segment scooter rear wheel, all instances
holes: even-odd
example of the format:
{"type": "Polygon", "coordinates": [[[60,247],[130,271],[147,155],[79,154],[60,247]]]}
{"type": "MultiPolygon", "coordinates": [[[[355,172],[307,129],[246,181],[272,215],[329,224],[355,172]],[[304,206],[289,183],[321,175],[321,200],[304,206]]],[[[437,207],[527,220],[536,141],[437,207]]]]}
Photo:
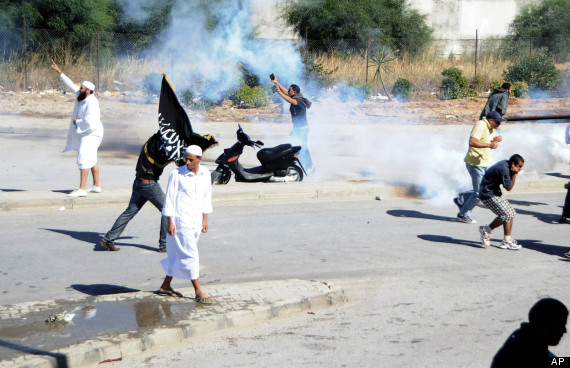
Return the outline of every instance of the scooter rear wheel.
{"type": "Polygon", "coordinates": [[[226,184],[230,181],[231,177],[231,172],[228,173],[224,172],[220,172],[216,170],[211,173],[211,181],[212,185],[222,185],[226,184]]]}
{"type": "Polygon", "coordinates": [[[294,179],[289,181],[301,182],[303,179],[303,170],[298,166],[294,164],[293,165],[288,167],[289,174],[287,175],[293,177],[293,178],[294,179]]]}

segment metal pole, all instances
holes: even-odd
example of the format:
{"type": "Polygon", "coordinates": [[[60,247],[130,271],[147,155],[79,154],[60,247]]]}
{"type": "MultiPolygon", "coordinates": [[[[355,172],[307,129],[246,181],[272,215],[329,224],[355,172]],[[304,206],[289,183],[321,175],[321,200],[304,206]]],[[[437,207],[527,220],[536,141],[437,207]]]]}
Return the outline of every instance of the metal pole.
{"type": "Polygon", "coordinates": [[[26,90],[28,85],[28,81],[27,62],[27,49],[26,51],[27,45],[27,40],[26,21],[25,16],[23,16],[23,38],[24,36],[23,45],[23,49],[24,69],[24,90],[26,90]]]}
{"type": "Polygon", "coordinates": [[[368,83],[368,75],[369,61],[370,43],[370,35],[368,35],[367,46],[365,54],[366,54],[366,71],[365,82],[368,83]]]}
{"type": "Polygon", "coordinates": [[[97,36],[96,45],[97,50],[96,54],[97,62],[96,60],[97,74],[97,88],[101,90],[100,79],[100,58],[99,54],[100,48],[100,36],[99,27],[97,27],[96,38],[97,36]]]}
{"type": "Polygon", "coordinates": [[[477,51],[479,47],[479,31],[477,28],[475,31],[475,78],[477,78],[477,51]]]}

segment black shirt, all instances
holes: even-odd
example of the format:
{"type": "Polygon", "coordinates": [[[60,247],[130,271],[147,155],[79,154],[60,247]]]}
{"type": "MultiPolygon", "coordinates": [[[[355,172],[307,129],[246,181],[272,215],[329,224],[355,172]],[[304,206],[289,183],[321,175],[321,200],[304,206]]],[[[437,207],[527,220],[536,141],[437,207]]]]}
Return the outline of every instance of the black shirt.
{"type": "Polygon", "coordinates": [[[501,185],[506,188],[511,186],[512,180],[508,160],[503,160],[488,168],[483,177],[480,187],[480,200],[489,199],[495,196],[502,196],[502,192],[499,185],[501,185]]]}
{"type": "Polygon", "coordinates": [[[161,149],[162,142],[159,133],[156,133],[148,139],[146,143],[143,146],[139,155],[136,167],[136,177],[138,178],[158,181],[164,169],[170,162],[164,153],[161,149]]]}

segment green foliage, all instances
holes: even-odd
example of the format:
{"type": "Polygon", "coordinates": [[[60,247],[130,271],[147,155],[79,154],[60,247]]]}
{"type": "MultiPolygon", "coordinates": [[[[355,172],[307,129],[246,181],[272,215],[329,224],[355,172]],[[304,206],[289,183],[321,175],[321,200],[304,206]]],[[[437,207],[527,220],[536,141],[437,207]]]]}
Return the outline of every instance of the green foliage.
{"type": "Polygon", "coordinates": [[[480,95],[479,94],[475,89],[469,88],[464,91],[464,97],[469,97],[476,98],[480,95]]]}
{"type": "Polygon", "coordinates": [[[537,3],[532,2],[524,6],[509,27],[509,32],[507,40],[507,47],[506,51],[511,55],[527,55],[537,48],[545,48],[554,56],[557,61],[565,61],[570,59],[570,39],[568,36],[570,33],[570,1],[566,0],[542,0],[537,3]]]}
{"type": "Polygon", "coordinates": [[[442,74],[444,77],[448,77],[454,79],[458,79],[462,77],[462,72],[459,68],[455,67],[451,67],[451,68],[444,69],[442,72],[442,74]]]}
{"type": "Polygon", "coordinates": [[[260,81],[258,76],[250,72],[244,64],[240,65],[240,69],[242,77],[243,80],[246,85],[253,88],[260,85],[260,81]]]}
{"type": "Polygon", "coordinates": [[[445,100],[466,97],[473,95],[472,91],[477,92],[468,88],[468,82],[466,78],[462,76],[462,71],[455,67],[442,70],[442,74],[444,77],[440,86],[441,98],[445,100]]]}
{"type": "Polygon", "coordinates": [[[397,99],[401,101],[409,101],[411,98],[412,87],[412,83],[408,80],[403,78],[398,78],[394,85],[392,89],[392,93],[396,98],[397,99]]]}
{"type": "Polygon", "coordinates": [[[373,44],[386,45],[390,47],[415,56],[428,46],[432,39],[432,29],[427,25],[426,16],[411,8],[406,1],[390,0],[297,0],[288,2],[281,8],[280,17],[301,37],[315,40],[332,41],[343,39],[357,40],[357,47],[364,48],[368,43],[369,39],[373,44]]]}
{"type": "Polygon", "coordinates": [[[470,87],[475,90],[479,91],[483,89],[483,86],[484,84],[482,76],[478,75],[471,80],[470,87]]]}
{"type": "MultiPolygon", "coordinates": [[[[114,0],[105,0],[91,1],[87,0],[67,1],[24,0],[18,5],[14,5],[14,1],[0,0],[0,21],[12,28],[23,28],[25,22],[26,29],[40,29],[49,31],[50,38],[46,38],[36,32],[28,32],[26,39],[26,50],[41,53],[49,53],[57,58],[57,54],[71,50],[80,50],[91,43],[97,32],[105,32],[115,30],[117,13],[114,0]]],[[[22,48],[12,48],[12,45],[4,45],[5,49],[17,50],[22,48]]],[[[105,47],[106,38],[102,37],[100,46],[105,47]]],[[[14,42],[22,44],[24,39],[20,38],[14,42]]],[[[8,30],[0,30],[0,38],[2,33],[8,30]]]]}
{"type": "Polygon", "coordinates": [[[157,36],[170,25],[170,15],[172,8],[173,0],[147,0],[139,5],[145,13],[144,20],[135,18],[127,13],[125,9],[118,6],[118,2],[115,2],[116,6],[117,21],[114,32],[124,34],[129,44],[122,42],[120,51],[123,53],[134,52],[147,49],[157,41],[157,36]]]}
{"type": "Polygon", "coordinates": [[[546,52],[542,51],[538,51],[528,58],[521,58],[516,60],[514,64],[508,67],[504,74],[506,79],[514,81],[523,81],[527,83],[529,88],[529,94],[537,96],[548,91],[554,91],[558,86],[560,76],[561,72],[556,69],[552,60],[546,52]]]}
{"type": "Polygon", "coordinates": [[[234,104],[240,108],[254,108],[266,106],[269,100],[269,96],[267,92],[260,86],[251,87],[244,83],[243,81],[241,87],[236,91],[232,97],[234,104]]]}
{"type": "Polygon", "coordinates": [[[181,102],[188,106],[191,110],[208,110],[212,108],[218,104],[214,101],[197,92],[195,92],[190,89],[185,89],[182,93],[180,98],[181,102]]]}
{"type": "Polygon", "coordinates": [[[521,98],[528,98],[530,97],[529,92],[529,88],[527,83],[523,81],[517,81],[513,83],[512,84],[513,89],[512,94],[513,92],[514,97],[521,98]]]}
{"type": "MultiPolygon", "coordinates": [[[[504,83],[507,83],[507,82],[506,80],[502,79],[498,80],[495,80],[491,82],[490,86],[491,90],[494,90],[501,87],[504,83]]],[[[510,82],[508,82],[509,83],[512,85],[512,83],[510,82]]]]}

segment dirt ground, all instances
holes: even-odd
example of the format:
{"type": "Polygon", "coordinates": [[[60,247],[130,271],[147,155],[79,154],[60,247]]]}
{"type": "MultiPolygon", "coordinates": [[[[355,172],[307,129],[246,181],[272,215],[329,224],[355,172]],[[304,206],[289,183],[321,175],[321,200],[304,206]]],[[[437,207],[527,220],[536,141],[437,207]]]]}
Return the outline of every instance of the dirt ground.
{"type": "MultiPolygon", "coordinates": [[[[403,117],[419,124],[472,124],[478,118],[487,98],[471,98],[443,101],[431,94],[415,94],[413,101],[405,103],[383,100],[368,100],[364,102],[348,102],[343,105],[343,111],[357,117],[403,117]]],[[[25,116],[43,118],[67,118],[71,114],[74,95],[55,90],[36,92],[0,92],[0,114],[20,114],[25,116]]],[[[234,107],[228,101],[208,111],[195,111],[185,108],[191,120],[235,123],[251,121],[290,122],[290,117],[284,104],[271,103],[268,107],[253,109],[241,109],[234,107]]],[[[156,115],[158,106],[158,99],[146,97],[139,93],[113,93],[105,92],[96,94],[100,102],[102,115],[106,121],[119,121],[128,117],[129,120],[156,115]]],[[[570,115],[570,98],[540,99],[519,99],[510,97],[507,116],[533,116],[563,114],[570,115]]],[[[313,101],[318,104],[319,100],[313,101]]]]}

